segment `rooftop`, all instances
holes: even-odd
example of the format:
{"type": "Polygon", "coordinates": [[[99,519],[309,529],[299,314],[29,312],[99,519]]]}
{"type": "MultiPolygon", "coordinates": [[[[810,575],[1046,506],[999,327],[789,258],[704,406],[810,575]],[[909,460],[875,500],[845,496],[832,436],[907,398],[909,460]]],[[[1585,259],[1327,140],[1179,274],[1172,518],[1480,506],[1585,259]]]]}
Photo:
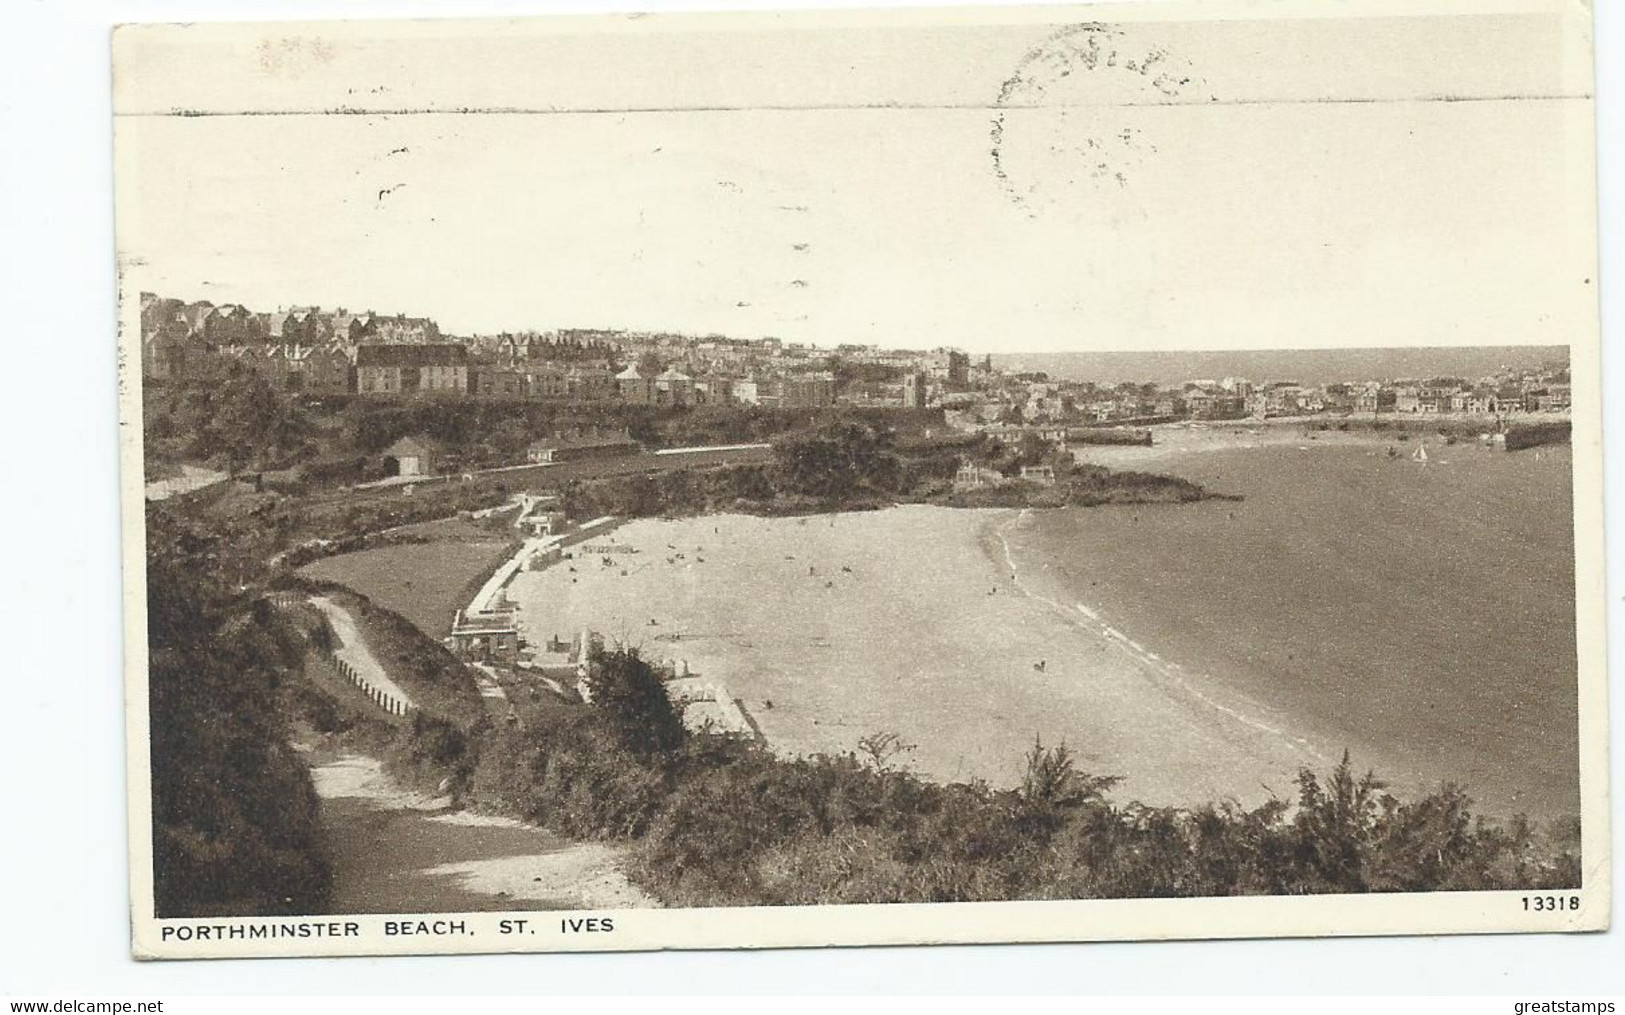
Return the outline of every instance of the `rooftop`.
{"type": "Polygon", "coordinates": [[[459,611],[454,620],[452,634],[503,633],[517,630],[513,611],[502,611],[485,614],[465,614],[459,611]]]}
{"type": "Polygon", "coordinates": [[[387,456],[413,455],[420,456],[430,454],[435,450],[432,441],[425,437],[407,436],[399,439],[384,449],[383,454],[387,456]]]}

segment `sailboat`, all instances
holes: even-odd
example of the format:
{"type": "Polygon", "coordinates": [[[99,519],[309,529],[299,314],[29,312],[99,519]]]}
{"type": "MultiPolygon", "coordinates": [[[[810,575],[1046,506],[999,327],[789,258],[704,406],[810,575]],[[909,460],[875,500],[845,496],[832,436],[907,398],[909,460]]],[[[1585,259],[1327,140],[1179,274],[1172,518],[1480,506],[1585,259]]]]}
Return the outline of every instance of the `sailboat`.
{"type": "Polygon", "coordinates": [[[1412,460],[1416,462],[1425,464],[1429,459],[1426,450],[1424,446],[1418,446],[1412,456],[1412,460]]]}

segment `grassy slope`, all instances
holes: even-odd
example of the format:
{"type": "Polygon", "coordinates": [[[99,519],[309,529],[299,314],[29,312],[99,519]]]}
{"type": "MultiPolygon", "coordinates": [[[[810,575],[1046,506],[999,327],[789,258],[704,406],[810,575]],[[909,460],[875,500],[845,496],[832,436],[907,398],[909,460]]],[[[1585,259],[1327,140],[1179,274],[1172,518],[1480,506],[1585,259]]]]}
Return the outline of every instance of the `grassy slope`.
{"type": "Polygon", "coordinates": [[[510,555],[514,540],[510,529],[506,534],[456,519],[419,529],[429,535],[429,542],[397,544],[366,549],[319,560],[302,568],[299,574],[309,579],[341,585],[365,597],[375,605],[398,614],[434,639],[448,635],[454,611],[463,607],[495,568],[510,555]]]}

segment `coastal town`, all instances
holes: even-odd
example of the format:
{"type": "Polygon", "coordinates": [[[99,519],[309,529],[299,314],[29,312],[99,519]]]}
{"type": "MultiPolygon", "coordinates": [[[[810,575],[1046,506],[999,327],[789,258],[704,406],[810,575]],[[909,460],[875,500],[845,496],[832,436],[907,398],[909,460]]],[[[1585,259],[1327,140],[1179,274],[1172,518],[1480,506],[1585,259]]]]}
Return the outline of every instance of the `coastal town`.
{"type": "MultiPolygon", "coordinates": [[[[810,763],[864,788],[900,779],[947,802],[967,778],[991,788],[986,807],[1020,798],[1035,766],[1071,764],[1067,744],[1089,743],[1112,786],[1151,806],[1186,807],[1233,793],[1253,806],[1296,773],[1336,761],[1305,739],[1282,740],[1207,676],[1191,691],[1196,665],[1249,674],[1181,622],[1159,630],[1156,603],[1187,613],[1226,609],[1259,561],[1279,553],[1286,520],[1315,519],[1315,548],[1346,538],[1340,551],[1295,559],[1291,598],[1268,606],[1271,616],[1341,587],[1340,559],[1393,552],[1392,574],[1432,573],[1412,550],[1413,506],[1470,493],[1483,504],[1523,502],[1529,485],[1561,490],[1569,441],[1570,366],[1561,346],[1366,358],[1376,376],[1337,366],[1285,377],[1294,357],[1214,354],[1215,378],[1051,367],[948,347],[920,349],[598,329],[454,336],[431,318],[303,307],[267,311],[142,294],[139,309],[149,588],[180,588],[280,647],[257,662],[268,699],[248,709],[270,717],[292,753],[278,785],[313,784],[316,806],[292,815],[312,838],[345,842],[380,815],[414,829],[427,810],[529,837],[568,836],[588,869],[562,880],[524,865],[485,891],[451,896],[402,856],[379,863],[372,851],[335,853],[330,887],[313,866],[289,910],[375,912],[439,905],[470,911],[566,894],[585,905],[725,904],[775,898],[727,866],[678,854],[641,874],[630,857],[711,849],[710,825],[660,815],[714,812],[743,766],[786,781],[810,763]],[[1386,535],[1345,516],[1347,483],[1395,509],[1386,535]],[[1148,750],[1132,730],[1163,729],[1180,747],[1148,750]],[[1159,576],[1173,572],[1198,591],[1172,602],[1159,576]],[[637,788],[657,776],[691,785],[671,793],[637,788]]],[[[1544,572],[1560,587],[1566,554],[1502,547],[1505,590],[1544,572]]],[[[1292,642],[1281,671],[1337,674],[1357,653],[1292,642]]],[[[1568,878],[1568,839],[1530,846],[1546,878],[1568,878]]],[[[1398,747],[1381,757],[1419,795],[1421,767],[1398,747]]],[[[1404,650],[1427,632],[1395,639],[1390,615],[1372,651],[1404,650]]],[[[1244,612],[1194,629],[1247,629],[1261,622],[1244,612]]],[[[197,667],[169,666],[154,679],[184,686],[197,667]]],[[[197,905],[176,881],[166,912],[197,905]]],[[[225,689],[183,705],[212,712],[225,689]]],[[[949,885],[926,895],[973,898],[974,890],[949,885]]],[[[1480,775],[1500,803],[1517,794],[1480,775]]],[[[1547,658],[1564,651],[1527,636],[1547,658]]]]}
{"type": "Polygon", "coordinates": [[[129,914],[138,958],[632,949],[1594,929],[1607,923],[1607,823],[1596,710],[1604,673],[1601,421],[1587,24],[1573,15],[1339,16],[1035,11],[570,19],[121,26],[113,37],[115,230],[95,233],[116,299],[120,553],[53,542],[30,575],[110,555],[123,585],[70,581],[65,612],[80,619],[97,588],[119,600],[125,757],[129,914]],[[344,947],[212,935],[276,923],[362,928],[344,947]]]}
{"type": "Polygon", "coordinates": [[[1144,425],[1181,420],[1243,420],[1323,414],[1514,417],[1567,413],[1571,396],[1567,363],[1501,369],[1482,377],[1349,378],[1312,384],[1293,378],[1192,378],[1171,386],[1128,379],[1079,379],[1002,369],[991,358],[948,347],[912,350],[850,344],[823,347],[801,341],[579,328],[463,336],[447,335],[432,318],[305,306],[266,311],[141,294],[142,380],[160,383],[198,373],[210,362],[238,361],[264,376],[276,390],[311,396],[350,395],[376,399],[429,398],[670,407],[737,406],[804,409],[851,408],[941,409],[947,425],[968,430],[1004,426],[1144,425]]]}

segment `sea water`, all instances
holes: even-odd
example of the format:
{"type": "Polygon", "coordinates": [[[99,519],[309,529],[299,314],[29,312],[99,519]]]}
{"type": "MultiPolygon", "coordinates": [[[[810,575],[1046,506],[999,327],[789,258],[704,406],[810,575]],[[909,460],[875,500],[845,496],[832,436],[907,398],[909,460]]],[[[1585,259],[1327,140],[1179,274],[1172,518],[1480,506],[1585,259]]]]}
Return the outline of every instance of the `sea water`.
{"type": "Polygon", "coordinates": [[[1577,663],[1570,448],[1511,453],[1433,440],[1426,465],[1373,446],[1269,446],[1168,457],[1150,466],[1244,498],[1189,505],[1110,507],[1029,513],[1009,534],[1012,555],[1054,599],[1074,601],[1092,620],[1131,640],[1202,698],[1335,758],[1347,747],[1360,769],[1374,768],[1407,795],[1449,780],[1463,785],[1485,811],[1553,819],[1578,813],[1577,663]]]}

